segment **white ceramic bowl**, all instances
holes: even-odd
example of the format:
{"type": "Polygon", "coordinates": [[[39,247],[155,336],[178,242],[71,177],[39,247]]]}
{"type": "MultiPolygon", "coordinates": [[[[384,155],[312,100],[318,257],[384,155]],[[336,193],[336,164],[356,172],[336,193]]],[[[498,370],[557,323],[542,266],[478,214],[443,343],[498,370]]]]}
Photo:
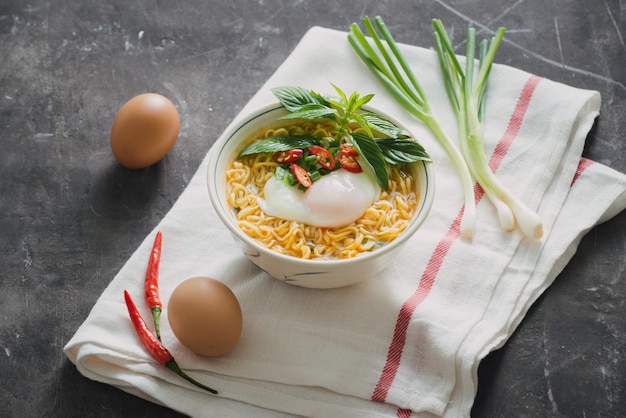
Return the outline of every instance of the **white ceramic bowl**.
{"type": "MultiPolygon", "coordinates": [[[[226,198],[225,172],[245,142],[263,129],[279,125],[278,117],[288,112],[278,103],[273,103],[257,110],[237,122],[233,122],[218,139],[211,149],[208,164],[208,190],[211,201],[219,217],[242,247],[244,253],[252,262],[275,278],[290,284],[310,288],[334,288],[349,285],[375,277],[382,269],[392,262],[394,253],[398,251],[422,224],[431,208],[434,196],[434,176],[431,164],[419,162],[412,165],[417,179],[416,185],[419,189],[418,209],[407,229],[393,241],[371,252],[348,259],[326,260],[308,260],[278,253],[269,249],[247,235],[237,226],[233,211],[228,204],[226,198]]],[[[398,126],[407,129],[393,118],[376,109],[368,107],[368,111],[376,112],[398,126]]]]}

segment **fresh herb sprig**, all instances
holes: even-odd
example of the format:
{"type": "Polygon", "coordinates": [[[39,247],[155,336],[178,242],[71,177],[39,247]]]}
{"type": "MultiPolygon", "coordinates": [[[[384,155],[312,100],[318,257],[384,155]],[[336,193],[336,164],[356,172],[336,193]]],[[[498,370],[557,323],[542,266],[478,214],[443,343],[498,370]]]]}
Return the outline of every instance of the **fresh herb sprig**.
{"type": "MultiPolygon", "coordinates": [[[[322,146],[336,158],[341,147],[349,147],[355,151],[361,167],[375,178],[378,185],[385,190],[389,188],[387,164],[398,165],[431,160],[424,148],[406,132],[378,114],[364,111],[363,106],[373,99],[373,93],[362,96],[355,92],[348,96],[338,86],[333,85],[338,97],[324,96],[316,92],[299,87],[275,87],[272,91],[288,113],[278,119],[303,119],[307,120],[328,119],[335,124],[334,141],[329,142],[309,135],[287,136],[272,136],[255,141],[246,147],[239,153],[239,157],[259,153],[273,153],[298,149],[306,151],[296,163],[304,166],[314,180],[332,171],[313,166],[306,161],[310,156],[306,149],[312,146],[322,146]],[[361,128],[361,132],[355,132],[354,126],[361,128]]],[[[277,170],[278,175],[288,183],[293,183],[293,178],[285,174],[285,170],[277,170]]]]}

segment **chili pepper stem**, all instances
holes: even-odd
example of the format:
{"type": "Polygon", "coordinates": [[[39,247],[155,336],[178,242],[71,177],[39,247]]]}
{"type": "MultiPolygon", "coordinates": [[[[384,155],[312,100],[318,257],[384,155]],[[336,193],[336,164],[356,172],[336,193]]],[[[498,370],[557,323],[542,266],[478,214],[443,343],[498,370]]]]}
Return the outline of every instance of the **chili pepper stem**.
{"type": "Polygon", "coordinates": [[[183,371],[174,359],[172,359],[166,362],[165,366],[172,371],[178,374],[178,375],[194,385],[207,391],[213,394],[218,394],[218,391],[206,386],[192,378],[183,371]]]}
{"type": "Polygon", "coordinates": [[[160,326],[160,319],[161,313],[162,311],[160,307],[156,306],[154,306],[151,311],[153,316],[155,329],[155,333],[158,340],[161,341],[160,326]]]}

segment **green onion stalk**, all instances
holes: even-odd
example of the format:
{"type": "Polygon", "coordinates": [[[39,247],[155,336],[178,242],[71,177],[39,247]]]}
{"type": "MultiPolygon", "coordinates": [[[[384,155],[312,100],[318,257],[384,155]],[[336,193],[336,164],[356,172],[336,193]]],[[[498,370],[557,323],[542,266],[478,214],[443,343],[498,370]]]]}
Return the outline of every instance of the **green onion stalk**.
{"type": "Polygon", "coordinates": [[[359,56],[392,96],[410,113],[418,118],[429,128],[451,159],[460,177],[464,194],[463,214],[460,225],[460,231],[462,236],[469,238],[473,237],[476,216],[475,197],[472,177],[463,156],[457,147],[443,129],[422,88],[383,21],[380,17],[376,17],[373,22],[366,16],[363,23],[379,52],[376,52],[358,25],[354,22],[350,27],[351,31],[348,37],[350,43],[359,56]],[[378,32],[382,34],[385,44],[381,39],[378,32]]]}
{"type": "Polygon", "coordinates": [[[509,191],[490,169],[483,145],[485,96],[488,79],[496,52],[504,36],[505,28],[499,28],[491,40],[484,39],[479,46],[479,67],[476,75],[475,67],[476,35],[474,28],[469,28],[467,33],[465,70],[461,65],[453,49],[442,22],[435,18],[433,22],[435,45],[448,96],[457,118],[462,153],[472,175],[481,186],[486,196],[495,207],[502,228],[507,231],[515,229],[516,224],[524,234],[535,239],[540,239],[543,235],[543,228],[541,220],[537,214],[509,191]]]}
{"type": "Polygon", "coordinates": [[[508,231],[513,230],[517,224],[525,235],[538,239],[542,237],[543,229],[540,217],[511,193],[496,177],[489,167],[483,145],[485,96],[487,81],[496,52],[504,36],[504,28],[499,29],[491,41],[483,40],[480,45],[478,75],[474,76],[476,37],[473,27],[468,30],[465,70],[461,66],[441,21],[433,19],[435,46],[444,80],[446,92],[456,116],[460,138],[461,152],[445,133],[428,102],[423,90],[381,18],[376,16],[373,23],[365,16],[364,24],[379,51],[374,50],[356,23],[350,26],[349,41],[357,53],[395,99],[408,111],[419,118],[432,132],[451,158],[460,176],[464,193],[464,211],[461,223],[461,234],[466,237],[473,236],[475,220],[475,200],[472,177],[477,181],[496,210],[502,228],[508,231]],[[385,43],[381,41],[377,31],[381,33],[385,43]]]}

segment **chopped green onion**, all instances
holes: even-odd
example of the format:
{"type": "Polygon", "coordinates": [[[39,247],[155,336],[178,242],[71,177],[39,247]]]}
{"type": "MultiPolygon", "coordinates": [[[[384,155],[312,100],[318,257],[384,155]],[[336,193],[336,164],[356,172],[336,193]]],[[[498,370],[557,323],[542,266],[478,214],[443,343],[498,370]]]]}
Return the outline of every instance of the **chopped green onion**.
{"type": "Polygon", "coordinates": [[[302,166],[304,168],[308,171],[312,170],[316,165],[318,161],[318,157],[315,155],[308,155],[303,159],[302,166]]]}
{"type": "Polygon", "coordinates": [[[320,179],[322,175],[319,170],[314,170],[309,172],[310,177],[313,182],[314,182],[320,179]]]}
{"type": "Polygon", "coordinates": [[[288,173],[288,171],[285,167],[278,165],[280,166],[276,166],[274,173],[274,177],[275,176],[277,180],[284,180],[288,173]]]}
{"type": "Polygon", "coordinates": [[[285,167],[281,166],[277,166],[275,170],[274,176],[279,180],[281,180],[286,184],[289,186],[292,186],[299,182],[297,180],[291,171],[285,167]]]}

